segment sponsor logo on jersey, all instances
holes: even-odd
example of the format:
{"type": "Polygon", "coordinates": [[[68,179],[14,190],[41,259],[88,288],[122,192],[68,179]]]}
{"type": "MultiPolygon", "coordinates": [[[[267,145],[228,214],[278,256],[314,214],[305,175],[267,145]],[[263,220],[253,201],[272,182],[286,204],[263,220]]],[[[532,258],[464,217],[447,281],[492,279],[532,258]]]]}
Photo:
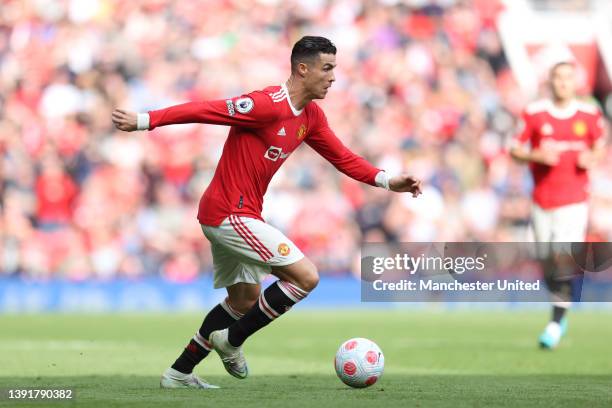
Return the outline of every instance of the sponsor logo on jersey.
{"type": "Polygon", "coordinates": [[[228,108],[228,113],[230,116],[234,116],[235,114],[235,110],[233,102],[230,100],[226,100],[227,110],[228,108]]]}
{"type": "Polygon", "coordinates": [[[587,131],[587,126],[585,122],[581,120],[580,120],[573,122],[573,131],[575,135],[579,137],[583,137],[586,135],[587,131]]]}
{"type": "Polygon", "coordinates": [[[541,148],[547,150],[555,150],[559,152],[572,151],[584,151],[587,147],[586,143],[582,140],[566,141],[562,141],[550,139],[542,140],[541,148]]]}
{"type": "Polygon", "coordinates": [[[277,135],[280,136],[286,136],[286,132],[284,127],[283,127],[278,131],[277,135]]]}
{"type": "Polygon", "coordinates": [[[289,255],[290,251],[290,247],[285,243],[281,243],[278,247],[278,252],[281,256],[285,256],[289,255]]]}
{"type": "Polygon", "coordinates": [[[305,125],[303,123],[298,130],[297,135],[297,140],[301,140],[305,135],[307,130],[305,125]]]}
{"type": "Polygon", "coordinates": [[[245,114],[249,112],[253,109],[254,105],[254,100],[249,97],[244,97],[236,100],[235,104],[236,108],[237,111],[243,114],[245,114]]]}
{"type": "Polygon", "coordinates": [[[274,146],[270,146],[266,152],[265,151],[264,157],[272,161],[276,161],[280,158],[281,159],[285,159],[291,154],[289,153],[283,153],[281,148],[274,146]]]}
{"type": "Polygon", "coordinates": [[[280,157],[282,150],[282,148],[272,146],[265,152],[264,157],[270,160],[275,161],[280,157]]]}
{"type": "Polygon", "coordinates": [[[544,135],[549,136],[553,134],[554,130],[551,124],[549,123],[545,123],[541,128],[541,134],[544,135]]]}

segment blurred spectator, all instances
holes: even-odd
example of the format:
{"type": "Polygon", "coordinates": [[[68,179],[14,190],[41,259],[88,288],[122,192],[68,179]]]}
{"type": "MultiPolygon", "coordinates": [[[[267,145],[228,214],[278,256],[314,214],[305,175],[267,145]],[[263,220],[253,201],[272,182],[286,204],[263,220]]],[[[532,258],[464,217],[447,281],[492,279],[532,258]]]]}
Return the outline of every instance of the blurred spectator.
{"type": "Polygon", "coordinates": [[[43,230],[53,230],[68,225],[72,218],[72,208],[74,199],[78,193],[78,189],[76,185],[73,181],[65,172],[60,161],[56,158],[48,157],[43,160],[41,167],[40,174],[36,181],[36,191],[37,207],[36,214],[37,227],[43,230]]]}

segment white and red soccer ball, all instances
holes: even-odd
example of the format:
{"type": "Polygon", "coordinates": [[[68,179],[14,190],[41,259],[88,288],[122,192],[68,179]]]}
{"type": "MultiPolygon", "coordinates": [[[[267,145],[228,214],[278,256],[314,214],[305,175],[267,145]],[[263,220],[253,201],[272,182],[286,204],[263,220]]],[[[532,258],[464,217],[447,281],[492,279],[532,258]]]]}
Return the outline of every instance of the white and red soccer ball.
{"type": "Polygon", "coordinates": [[[341,345],[336,354],[334,362],[336,372],[341,381],[352,387],[359,388],[364,388],[375,384],[383,374],[384,366],[384,356],[379,346],[370,340],[363,338],[354,338],[348,340],[341,345]]]}

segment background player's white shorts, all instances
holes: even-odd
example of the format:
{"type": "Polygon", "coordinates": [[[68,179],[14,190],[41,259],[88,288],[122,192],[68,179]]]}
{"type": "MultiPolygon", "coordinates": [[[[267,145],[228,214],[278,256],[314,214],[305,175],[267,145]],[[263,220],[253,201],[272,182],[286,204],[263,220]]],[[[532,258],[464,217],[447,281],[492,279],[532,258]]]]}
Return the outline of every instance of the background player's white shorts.
{"type": "MultiPolygon", "coordinates": [[[[563,206],[547,210],[540,207],[534,203],[533,206],[532,219],[535,241],[545,243],[558,243],[581,242],[585,241],[588,224],[588,215],[589,209],[587,201],[580,203],[563,206]]],[[[546,256],[549,252],[551,248],[557,252],[570,251],[561,244],[539,249],[539,256],[546,256]]]]}
{"type": "Polygon", "coordinates": [[[298,247],[279,230],[257,219],[231,215],[217,227],[201,225],[203,232],[211,243],[214,272],[214,288],[226,287],[241,282],[256,284],[260,283],[271,271],[271,267],[289,265],[300,260],[305,257],[298,247]]]}

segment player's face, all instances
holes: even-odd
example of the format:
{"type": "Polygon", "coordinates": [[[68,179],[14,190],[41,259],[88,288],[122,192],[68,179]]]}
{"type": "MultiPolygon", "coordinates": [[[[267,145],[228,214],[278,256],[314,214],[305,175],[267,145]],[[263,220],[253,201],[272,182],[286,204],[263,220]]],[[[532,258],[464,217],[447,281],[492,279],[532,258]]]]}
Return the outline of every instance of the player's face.
{"type": "Polygon", "coordinates": [[[329,88],[335,80],[334,69],[336,66],[336,57],[332,54],[325,54],[321,53],[318,58],[311,64],[309,66],[308,74],[306,78],[306,85],[309,92],[313,95],[314,99],[324,99],[327,94],[329,88]]]}
{"type": "Polygon", "coordinates": [[[551,88],[554,98],[560,100],[567,100],[572,99],[575,95],[575,71],[573,65],[567,64],[561,64],[551,70],[551,88]]]}

